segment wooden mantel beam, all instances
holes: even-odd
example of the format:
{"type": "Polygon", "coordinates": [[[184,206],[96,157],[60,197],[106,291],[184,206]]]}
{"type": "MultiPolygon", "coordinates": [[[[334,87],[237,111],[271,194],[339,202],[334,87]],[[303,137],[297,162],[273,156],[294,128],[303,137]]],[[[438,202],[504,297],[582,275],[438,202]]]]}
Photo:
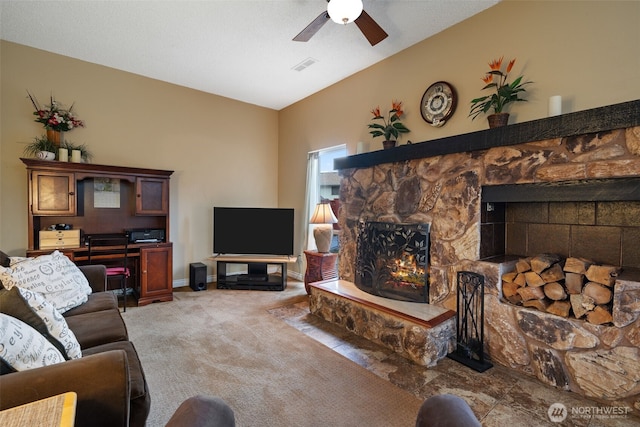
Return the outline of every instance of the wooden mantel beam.
{"type": "Polygon", "coordinates": [[[339,170],[343,169],[371,167],[380,164],[398,162],[461,152],[468,152],[488,149],[494,147],[520,144],[529,142],[594,133],[636,126],[640,126],[640,100],[635,100],[622,103],[510,125],[504,127],[485,130],[428,141],[398,146],[391,149],[381,150],[335,159],[334,167],[339,170]]]}

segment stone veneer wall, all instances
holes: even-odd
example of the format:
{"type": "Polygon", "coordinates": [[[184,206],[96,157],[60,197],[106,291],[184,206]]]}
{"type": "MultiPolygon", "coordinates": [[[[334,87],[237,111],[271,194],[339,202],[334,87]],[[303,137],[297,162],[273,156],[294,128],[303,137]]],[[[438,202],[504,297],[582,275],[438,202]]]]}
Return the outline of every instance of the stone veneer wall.
{"type": "Polygon", "coordinates": [[[640,176],[640,126],[622,129],[492,148],[480,151],[447,154],[359,168],[341,169],[341,179],[339,223],[342,229],[339,268],[341,278],[353,282],[356,256],[357,223],[362,220],[414,223],[431,223],[430,302],[456,310],[456,272],[464,269],[485,275],[485,334],[486,350],[493,361],[536,377],[542,382],[605,402],[625,404],[640,413],[640,285],[624,282],[616,284],[616,297],[621,306],[621,314],[614,326],[596,326],[502,303],[500,275],[512,265],[479,262],[481,186],[640,176]]]}

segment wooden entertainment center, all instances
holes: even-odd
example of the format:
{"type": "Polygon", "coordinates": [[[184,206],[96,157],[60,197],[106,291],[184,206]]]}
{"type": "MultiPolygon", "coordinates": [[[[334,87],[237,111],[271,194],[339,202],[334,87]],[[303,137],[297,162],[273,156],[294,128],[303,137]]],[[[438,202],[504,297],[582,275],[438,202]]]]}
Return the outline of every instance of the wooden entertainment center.
{"type": "MultiPolygon", "coordinates": [[[[22,158],[23,163],[27,166],[28,184],[28,243],[27,256],[38,256],[58,249],[77,264],[87,263],[87,251],[83,236],[88,234],[121,233],[131,230],[164,230],[164,239],[150,242],[135,242],[128,245],[129,266],[131,273],[128,286],[137,291],[139,306],[158,301],[171,301],[173,297],[172,280],[172,244],[169,238],[169,181],[173,171],[54,161],[22,158]],[[57,248],[55,244],[41,245],[40,232],[60,224],[68,224],[72,230],[80,230],[80,240],[71,244],[61,239],[57,248]]],[[[109,264],[107,256],[102,263],[109,264]]]]}

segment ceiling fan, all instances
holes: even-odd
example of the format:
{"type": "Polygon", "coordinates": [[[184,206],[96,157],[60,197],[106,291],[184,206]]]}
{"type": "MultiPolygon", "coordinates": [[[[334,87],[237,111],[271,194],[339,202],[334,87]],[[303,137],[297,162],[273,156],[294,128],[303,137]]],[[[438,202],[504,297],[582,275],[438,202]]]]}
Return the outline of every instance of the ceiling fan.
{"type": "Polygon", "coordinates": [[[295,37],[292,40],[297,41],[306,42],[330,19],[337,23],[346,25],[351,22],[355,23],[372,46],[385,39],[388,35],[371,17],[368,13],[363,10],[363,5],[361,0],[327,0],[327,11],[323,12],[295,37]]]}

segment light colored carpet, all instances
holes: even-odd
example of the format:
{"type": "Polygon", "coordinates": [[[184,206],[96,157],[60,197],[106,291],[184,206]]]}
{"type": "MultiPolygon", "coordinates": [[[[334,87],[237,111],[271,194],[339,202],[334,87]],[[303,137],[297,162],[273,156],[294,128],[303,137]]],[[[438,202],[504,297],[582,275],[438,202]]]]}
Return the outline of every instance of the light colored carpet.
{"type": "Polygon", "coordinates": [[[152,404],[147,426],[163,426],[183,400],[197,394],[217,396],[225,400],[234,410],[237,426],[276,426],[280,427],[327,426],[357,426],[412,427],[422,401],[333,351],[268,313],[269,309],[294,303],[307,297],[302,283],[292,282],[284,292],[219,290],[215,289],[199,292],[175,292],[174,301],[131,308],[124,315],[130,337],[137,349],[149,384],[152,404]]]}

